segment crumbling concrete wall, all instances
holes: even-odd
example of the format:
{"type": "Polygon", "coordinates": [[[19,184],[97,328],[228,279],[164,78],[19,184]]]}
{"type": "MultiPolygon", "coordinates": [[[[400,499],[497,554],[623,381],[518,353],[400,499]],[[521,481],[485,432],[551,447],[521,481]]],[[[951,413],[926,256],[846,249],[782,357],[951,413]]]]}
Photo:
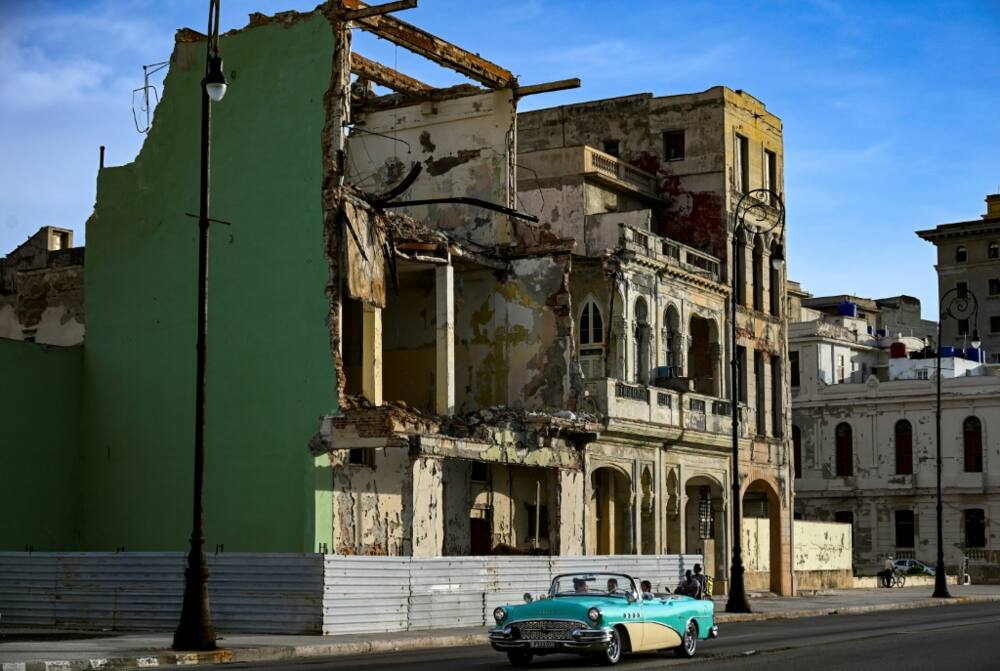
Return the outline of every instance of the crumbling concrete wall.
{"type": "MultiPolygon", "coordinates": [[[[347,143],[351,181],[357,187],[373,193],[382,193],[401,181],[416,161],[423,165],[422,173],[401,201],[461,196],[477,198],[507,206],[512,194],[508,193],[508,162],[515,132],[515,108],[511,90],[506,89],[469,96],[359,114],[347,143]]],[[[508,223],[503,215],[467,205],[436,204],[406,208],[405,213],[436,228],[448,231],[458,238],[490,245],[509,239],[508,223]]]]}
{"type": "Polygon", "coordinates": [[[405,273],[401,278],[401,286],[398,296],[391,288],[387,293],[387,307],[383,310],[382,349],[383,398],[393,400],[400,400],[424,412],[435,411],[436,367],[436,340],[435,277],[432,267],[426,270],[405,273]]]}
{"type": "Polygon", "coordinates": [[[17,340],[32,339],[38,343],[65,346],[80,344],[84,337],[84,270],[83,265],[74,264],[63,267],[54,267],[18,272],[16,294],[0,295],[0,337],[17,340]]]}

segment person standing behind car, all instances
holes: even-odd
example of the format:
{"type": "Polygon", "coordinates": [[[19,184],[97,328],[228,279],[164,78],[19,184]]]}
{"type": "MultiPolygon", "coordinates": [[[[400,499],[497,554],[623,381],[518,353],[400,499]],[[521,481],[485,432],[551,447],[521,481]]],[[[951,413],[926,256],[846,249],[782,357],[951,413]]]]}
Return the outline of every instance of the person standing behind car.
{"type": "Polygon", "coordinates": [[[700,596],[701,584],[695,579],[690,569],[686,570],[684,579],[676,589],[675,594],[683,595],[698,599],[700,596]]]}
{"type": "Polygon", "coordinates": [[[693,579],[699,583],[699,596],[696,598],[704,598],[707,593],[707,576],[703,573],[701,564],[695,563],[693,571],[693,579]]]}

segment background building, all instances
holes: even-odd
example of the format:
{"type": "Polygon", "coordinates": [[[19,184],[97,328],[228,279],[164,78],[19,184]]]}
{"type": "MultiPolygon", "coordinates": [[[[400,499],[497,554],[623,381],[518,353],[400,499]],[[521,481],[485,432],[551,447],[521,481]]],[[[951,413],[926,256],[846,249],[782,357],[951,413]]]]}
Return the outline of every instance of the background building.
{"type": "Polygon", "coordinates": [[[971,324],[969,319],[947,320],[942,324],[943,345],[967,347],[973,330],[977,328],[988,363],[1000,363],[1000,193],[986,196],[987,211],[980,219],[940,225],[932,229],[918,231],[917,235],[937,246],[937,269],[940,297],[952,288],[967,289],[979,300],[979,324],[971,324]]]}
{"type": "MultiPolygon", "coordinates": [[[[836,306],[837,315],[804,306],[791,312],[790,343],[796,516],[809,520],[827,520],[853,524],[855,571],[870,574],[880,570],[885,556],[915,557],[933,565],[936,551],[935,351],[926,345],[927,338],[892,334],[871,324],[901,323],[900,315],[889,312],[916,299],[845,300],[854,297],[804,298],[801,305],[836,306]]],[[[1000,471],[998,432],[1000,428],[1000,369],[960,355],[942,359],[942,434],[945,561],[952,571],[966,555],[980,566],[994,557],[1000,541],[990,521],[1000,514],[1000,492],[996,484],[1000,471]]]]}

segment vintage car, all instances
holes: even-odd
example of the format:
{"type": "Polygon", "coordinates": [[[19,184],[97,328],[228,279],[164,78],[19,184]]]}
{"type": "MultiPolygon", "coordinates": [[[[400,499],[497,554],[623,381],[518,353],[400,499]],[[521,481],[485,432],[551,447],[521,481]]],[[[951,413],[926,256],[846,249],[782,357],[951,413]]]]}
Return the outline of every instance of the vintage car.
{"type": "Polygon", "coordinates": [[[534,656],[561,653],[598,656],[605,665],[616,664],[624,652],[653,651],[671,649],[681,658],[695,655],[698,640],[718,637],[718,629],[714,622],[714,603],[710,600],[698,600],[687,596],[639,594],[634,578],[624,574],[604,573],[575,573],[555,576],[547,594],[536,600],[526,593],[524,604],[500,606],[493,611],[497,626],[489,632],[490,643],[496,651],[505,652],[514,666],[528,666],[534,656]]]}

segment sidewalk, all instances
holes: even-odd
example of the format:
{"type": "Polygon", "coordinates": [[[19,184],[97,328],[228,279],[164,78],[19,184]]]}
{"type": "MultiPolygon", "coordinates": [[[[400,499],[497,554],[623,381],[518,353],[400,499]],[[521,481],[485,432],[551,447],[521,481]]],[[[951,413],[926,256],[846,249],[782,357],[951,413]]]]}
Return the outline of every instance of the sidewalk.
{"type": "MultiPolygon", "coordinates": [[[[176,653],[170,650],[172,633],[131,633],[85,632],[47,629],[0,627],[0,671],[29,671],[57,669],[68,671],[99,669],[112,670],[232,662],[264,662],[306,657],[346,655],[483,644],[487,642],[485,627],[459,628],[363,635],[318,636],[222,635],[218,642],[221,649],[208,653],[176,653]]],[[[836,590],[809,597],[752,599],[753,614],[726,614],[724,599],[716,599],[717,620],[725,637],[725,623],[806,617],[835,614],[845,615],[895,609],[954,605],[973,602],[1000,601],[1000,586],[950,586],[952,600],[932,600],[930,588],[836,590]]]]}

